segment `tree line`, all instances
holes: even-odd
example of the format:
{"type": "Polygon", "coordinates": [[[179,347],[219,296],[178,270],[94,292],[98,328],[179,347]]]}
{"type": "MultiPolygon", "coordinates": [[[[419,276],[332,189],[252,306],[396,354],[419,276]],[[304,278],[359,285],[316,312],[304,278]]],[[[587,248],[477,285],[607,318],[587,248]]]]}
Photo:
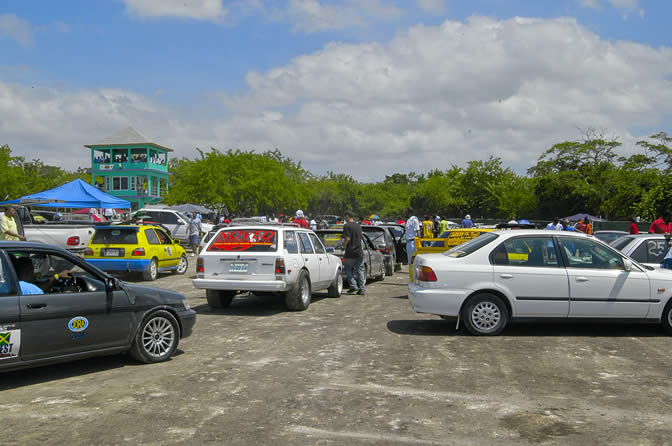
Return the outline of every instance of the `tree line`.
{"type": "MultiPolygon", "coordinates": [[[[292,215],[296,209],[302,209],[310,215],[331,214],[342,215],[348,209],[362,216],[376,213],[383,218],[395,218],[403,215],[410,206],[418,216],[426,214],[457,217],[470,213],[473,217],[545,219],[585,212],[613,220],[626,220],[636,215],[650,220],[672,205],[672,147],[672,138],[662,131],[636,143],[636,153],[625,156],[620,141],[591,130],[582,132],[580,139],[555,144],[540,155],[535,165],[522,175],[505,166],[499,157],[470,161],[464,166],[453,165],[423,173],[395,173],[378,182],[371,183],[359,182],[349,174],[329,172],[325,175],[315,175],[278,150],[261,152],[238,150],[200,150],[197,159],[176,158],[169,161],[172,175],[164,202],[168,204],[195,203],[241,216],[281,213],[292,215]]],[[[76,177],[90,182],[90,175],[81,167],[74,173],[52,166],[46,166],[38,160],[27,161],[21,157],[12,156],[9,147],[3,145],[0,149],[0,168],[8,174],[0,176],[0,196],[13,198],[59,185],[76,177]]]]}

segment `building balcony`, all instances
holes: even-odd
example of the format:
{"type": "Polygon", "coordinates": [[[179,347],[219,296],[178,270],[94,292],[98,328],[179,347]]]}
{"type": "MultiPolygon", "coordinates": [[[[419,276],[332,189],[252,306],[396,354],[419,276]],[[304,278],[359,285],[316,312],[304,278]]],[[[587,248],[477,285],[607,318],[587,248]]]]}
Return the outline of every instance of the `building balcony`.
{"type": "Polygon", "coordinates": [[[104,172],[130,170],[154,170],[168,172],[168,165],[160,164],[149,162],[137,161],[115,162],[94,162],[91,169],[95,172],[104,172]]]}

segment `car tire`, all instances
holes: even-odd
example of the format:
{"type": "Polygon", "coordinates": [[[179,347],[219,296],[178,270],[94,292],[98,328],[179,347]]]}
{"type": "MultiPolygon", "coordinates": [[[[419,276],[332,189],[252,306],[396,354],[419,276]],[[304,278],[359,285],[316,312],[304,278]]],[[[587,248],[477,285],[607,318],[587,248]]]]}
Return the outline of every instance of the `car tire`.
{"type": "Polygon", "coordinates": [[[364,263],[362,267],[363,267],[364,270],[363,273],[365,285],[367,283],[369,279],[368,272],[368,264],[364,263]]]}
{"type": "Polygon", "coordinates": [[[180,258],[177,269],[173,271],[177,274],[181,275],[185,274],[188,268],[188,261],[186,256],[183,254],[180,258]]]}
{"type": "Polygon", "coordinates": [[[152,258],[150,262],[149,268],[145,271],[142,272],[142,274],[143,280],[148,281],[154,281],[157,279],[158,275],[158,262],[156,258],[152,258]]]}
{"type": "Polygon", "coordinates": [[[672,300],[670,300],[666,306],[661,317],[661,322],[665,332],[672,335],[672,300]]]}
{"type": "Polygon", "coordinates": [[[297,281],[292,289],[285,293],[285,304],[288,309],[294,311],[304,311],[309,307],[311,300],[312,294],[311,286],[308,274],[305,270],[301,270],[298,275],[297,281]]]}
{"type": "Polygon", "coordinates": [[[498,335],[505,327],[508,321],[508,310],[503,300],[494,294],[484,293],[476,296],[469,300],[463,308],[462,315],[462,319],[467,330],[471,335],[484,336],[491,336],[498,335]]]}
{"type": "Polygon", "coordinates": [[[392,276],[394,273],[395,260],[394,257],[392,257],[389,262],[385,264],[385,275],[388,276],[392,276]]]}
{"type": "Polygon", "coordinates": [[[163,310],[159,310],[152,313],[144,319],[137,331],[133,344],[129,352],[131,356],[139,362],[148,363],[156,363],[168,360],[173,354],[177,348],[180,336],[180,332],[178,323],[174,316],[170,312],[163,310]]]}
{"type": "Polygon", "coordinates": [[[382,263],[380,274],[376,275],[374,279],[376,281],[380,281],[384,280],[386,273],[387,266],[383,260],[383,265],[382,263]]]}
{"type": "Polygon", "coordinates": [[[337,298],[341,296],[343,288],[343,279],[340,267],[337,271],[336,276],[328,289],[328,297],[337,298]]]}
{"type": "Polygon", "coordinates": [[[206,297],[208,304],[211,308],[224,308],[229,307],[235,295],[235,292],[231,291],[206,289],[206,297]]]}

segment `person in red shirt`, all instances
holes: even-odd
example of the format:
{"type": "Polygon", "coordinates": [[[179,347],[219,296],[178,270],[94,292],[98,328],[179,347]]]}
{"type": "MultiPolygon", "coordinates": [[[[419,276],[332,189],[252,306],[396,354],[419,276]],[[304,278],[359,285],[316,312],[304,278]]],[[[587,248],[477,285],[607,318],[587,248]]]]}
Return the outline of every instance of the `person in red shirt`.
{"type": "Polygon", "coordinates": [[[648,231],[649,233],[664,234],[668,234],[672,233],[672,214],[669,210],[665,210],[661,217],[653,221],[648,231]]]}
{"type": "Polygon", "coordinates": [[[638,226],[637,225],[638,219],[637,217],[633,217],[631,221],[631,223],[629,231],[630,234],[639,234],[638,226]]]}
{"type": "Polygon", "coordinates": [[[304,214],[302,210],[297,210],[296,212],[296,216],[292,221],[292,222],[297,224],[301,227],[306,229],[310,229],[309,222],[305,219],[304,214]]]}

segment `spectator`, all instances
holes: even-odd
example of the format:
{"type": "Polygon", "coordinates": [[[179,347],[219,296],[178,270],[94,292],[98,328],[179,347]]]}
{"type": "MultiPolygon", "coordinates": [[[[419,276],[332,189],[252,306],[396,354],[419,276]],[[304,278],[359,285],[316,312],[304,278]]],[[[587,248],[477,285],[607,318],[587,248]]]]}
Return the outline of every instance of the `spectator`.
{"type": "Polygon", "coordinates": [[[420,236],[420,223],[417,217],[413,215],[412,211],[410,208],[407,210],[406,225],[407,253],[409,271],[412,265],[413,254],[415,250],[415,238],[420,236]]]}
{"type": "Polygon", "coordinates": [[[0,240],[15,241],[21,240],[25,240],[24,236],[18,233],[18,230],[16,222],[16,218],[17,212],[15,206],[6,206],[4,215],[0,219],[0,240]]]}
{"type": "Polygon", "coordinates": [[[343,228],[343,242],[345,247],[344,258],[344,267],[349,288],[347,292],[349,294],[365,295],[365,282],[363,262],[362,234],[360,225],[354,221],[352,212],[345,212],[346,223],[343,228]]]}
{"type": "Polygon", "coordinates": [[[556,217],[544,228],[547,230],[560,230],[560,231],[564,229],[562,224],[559,223],[559,219],[560,218],[556,217]]]}
{"type": "Polygon", "coordinates": [[[198,217],[197,213],[193,212],[191,218],[188,223],[188,230],[189,240],[191,247],[192,252],[191,254],[192,258],[198,251],[198,247],[200,238],[200,234],[202,231],[202,225],[201,221],[198,217]]]}
{"type": "Polygon", "coordinates": [[[638,223],[639,217],[635,217],[633,216],[631,220],[631,224],[629,229],[629,233],[632,234],[639,234],[639,231],[637,223],[638,223]]]}
{"type": "Polygon", "coordinates": [[[648,231],[649,233],[664,234],[668,234],[672,233],[672,223],[670,223],[672,219],[672,214],[669,210],[665,210],[659,218],[653,221],[648,231]]]}
{"type": "Polygon", "coordinates": [[[20,288],[22,295],[40,295],[49,290],[57,280],[61,278],[66,279],[70,278],[70,270],[64,270],[57,274],[55,274],[46,281],[42,282],[39,286],[32,283],[35,279],[35,273],[33,261],[28,257],[21,257],[17,258],[12,256],[12,262],[17,273],[20,288]]]}
{"type": "Polygon", "coordinates": [[[448,227],[448,220],[444,218],[444,219],[441,220],[439,226],[439,235],[447,231],[448,227]]]}
{"type": "Polygon", "coordinates": [[[586,228],[585,233],[591,235],[593,234],[593,230],[590,218],[586,216],[585,221],[585,226],[586,228]]]}
{"type": "Polygon", "coordinates": [[[401,217],[397,220],[397,224],[401,224],[404,225],[406,224],[406,221],[402,218],[401,217]]]}
{"type": "Polygon", "coordinates": [[[461,226],[463,228],[472,228],[474,225],[473,220],[472,222],[471,217],[468,213],[462,221],[461,226]]]}
{"type": "Polygon", "coordinates": [[[304,214],[302,210],[298,210],[297,209],[295,219],[294,217],[293,222],[297,224],[301,227],[306,229],[310,229],[309,222],[305,219],[304,214]]]}
{"type": "Polygon", "coordinates": [[[575,232],[576,230],[570,223],[568,219],[566,218],[565,218],[562,223],[563,229],[561,230],[575,232]]]}
{"type": "Polygon", "coordinates": [[[425,218],[422,224],[423,232],[423,237],[426,238],[433,238],[434,236],[433,230],[434,228],[434,223],[428,215],[425,215],[425,218]]]}
{"type": "Polygon", "coordinates": [[[317,230],[317,223],[315,219],[313,218],[311,218],[309,225],[311,230],[317,230]]]}

